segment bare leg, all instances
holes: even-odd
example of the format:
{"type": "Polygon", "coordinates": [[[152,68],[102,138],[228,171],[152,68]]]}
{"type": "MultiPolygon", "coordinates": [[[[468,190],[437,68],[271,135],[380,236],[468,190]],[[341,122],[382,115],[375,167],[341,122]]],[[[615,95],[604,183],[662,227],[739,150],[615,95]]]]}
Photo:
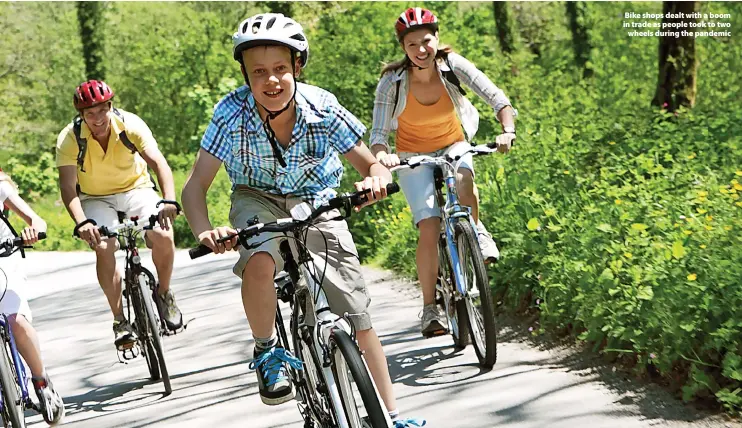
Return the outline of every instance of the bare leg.
{"type": "Polygon", "coordinates": [[[416,258],[418,277],[423,293],[424,305],[435,304],[435,286],[439,268],[438,251],[438,242],[440,230],[440,219],[437,217],[432,217],[423,220],[418,223],[420,234],[417,249],[416,258]]]}
{"type": "Polygon", "coordinates": [[[469,169],[459,168],[457,176],[457,191],[459,198],[461,204],[467,206],[471,207],[471,211],[474,222],[478,223],[478,211],[479,197],[478,190],[473,179],[472,173],[469,169]]]}
{"type": "Polygon", "coordinates": [[[374,382],[385,405],[388,411],[397,409],[396,401],[389,372],[386,358],[380,341],[374,329],[357,331],[357,337],[360,349],[365,355],[365,359],[374,382]]]}
{"type": "Polygon", "coordinates": [[[157,271],[159,283],[158,293],[162,297],[169,289],[173,269],[175,248],[172,230],[166,231],[159,229],[147,231],[147,236],[150,240],[152,244],[152,259],[157,271]]]}
{"type": "Polygon", "coordinates": [[[121,275],[116,268],[116,260],[114,255],[117,243],[115,239],[106,239],[95,247],[96,257],[96,270],[99,284],[103,290],[108,302],[114,317],[119,316],[123,314],[122,298],[121,275]]]}
{"type": "Polygon", "coordinates": [[[14,314],[8,317],[18,350],[30,369],[33,377],[40,378],[44,376],[44,368],[41,356],[41,352],[38,337],[34,328],[23,315],[14,314]]]}
{"type": "Polygon", "coordinates": [[[275,323],[275,314],[277,302],[277,298],[274,286],[274,281],[275,264],[270,253],[260,252],[255,254],[249,259],[243,272],[243,278],[241,291],[244,310],[254,336],[258,338],[267,338],[273,335],[275,323]]]}

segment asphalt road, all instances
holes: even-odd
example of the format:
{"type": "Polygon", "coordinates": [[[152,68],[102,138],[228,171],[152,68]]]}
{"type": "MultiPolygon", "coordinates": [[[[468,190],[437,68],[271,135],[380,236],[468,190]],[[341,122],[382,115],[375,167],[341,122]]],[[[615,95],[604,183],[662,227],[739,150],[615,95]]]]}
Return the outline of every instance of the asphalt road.
{"type": "MultiPolygon", "coordinates": [[[[82,428],[103,427],[303,427],[294,402],[271,408],[260,403],[255,375],[249,368],[253,343],[240,301],[239,282],[231,272],[234,256],[208,256],[192,262],[184,251],[177,252],[173,287],[180,307],[190,323],[184,333],[164,339],[166,357],[173,384],[173,394],[164,398],[162,383],[149,381],[145,362],[142,358],[120,365],[112,343],[111,315],[102,292],[96,284],[93,253],[56,253],[30,252],[26,262],[29,273],[29,294],[47,368],[66,404],[65,425],[82,428]]],[[[425,340],[419,335],[420,294],[414,284],[394,278],[389,272],[365,267],[365,274],[373,299],[372,309],[375,326],[385,347],[400,408],[404,415],[427,418],[429,427],[560,427],[739,426],[698,415],[661,393],[647,393],[645,386],[634,387],[608,381],[599,372],[581,366],[569,352],[540,349],[523,340],[523,335],[506,328],[501,332],[497,364],[492,371],[480,371],[472,347],[455,353],[449,336],[425,340]]],[[[27,412],[32,425],[43,426],[40,416],[27,412]]]]}

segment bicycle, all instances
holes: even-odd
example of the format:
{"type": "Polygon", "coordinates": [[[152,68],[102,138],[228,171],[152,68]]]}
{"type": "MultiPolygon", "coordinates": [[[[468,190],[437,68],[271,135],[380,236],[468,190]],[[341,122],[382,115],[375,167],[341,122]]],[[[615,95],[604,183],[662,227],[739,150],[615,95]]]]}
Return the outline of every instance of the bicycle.
{"type": "MultiPolygon", "coordinates": [[[[279,345],[302,361],[301,366],[289,368],[291,382],[297,391],[298,406],[306,428],[389,428],[392,423],[369,373],[368,368],[356,343],[355,331],[346,314],[339,316],[332,313],[322,287],[324,273],[317,277],[311,257],[302,240],[302,232],[313,225],[318,216],[333,210],[345,210],[335,220],[349,218],[352,208],[365,202],[367,191],[341,194],[313,211],[305,202],[291,210],[292,217],[281,219],[268,223],[260,223],[257,216],[248,222],[247,227],[238,231],[239,244],[246,248],[258,248],[263,242],[251,246],[247,240],[264,232],[283,232],[284,236],[269,239],[283,239],[279,246],[286,269],[275,278],[275,286],[279,300],[288,303],[291,309],[289,325],[292,340],[289,341],[279,304],[276,308],[276,328],[278,333],[279,345]],[[297,243],[298,261],[288,240],[292,239],[297,243]]],[[[203,244],[189,251],[192,259],[211,253],[211,249],[203,244]]],[[[392,194],[400,190],[395,182],[387,186],[387,193],[392,194]]],[[[233,234],[222,239],[222,242],[234,238],[233,234]]]]}
{"type": "Polygon", "coordinates": [[[493,144],[486,147],[476,146],[452,158],[448,156],[433,157],[422,155],[409,158],[389,170],[394,171],[406,168],[416,168],[422,166],[434,166],[435,194],[442,217],[440,238],[438,242],[439,272],[436,284],[436,303],[442,307],[448,322],[448,331],[452,336],[456,348],[464,349],[471,339],[480,365],[486,368],[492,368],[497,361],[497,336],[494,305],[487,272],[477,239],[477,229],[472,217],[470,208],[460,204],[456,188],[456,172],[460,166],[463,156],[468,154],[483,155],[497,152],[493,144]],[[445,186],[446,192],[445,199],[442,190],[445,186]]]}
{"type": "MultiPolygon", "coordinates": [[[[5,314],[0,314],[0,339],[2,343],[0,347],[0,385],[2,392],[0,399],[0,413],[5,427],[21,428],[25,426],[25,418],[24,411],[29,408],[41,413],[42,409],[32,401],[28,388],[28,377],[23,360],[17,348],[12,330],[5,314]]],[[[7,257],[18,251],[25,257],[24,249],[31,246],[23,246],[23,238],[17,237],[0,243],[0,257],[7,257]]],[[[38,236],[39,240],[46,239],[46,233],[40,232],[38,236]]]]}
{"type": "MultiPolygon", "coordinates": [[[[138,337],[136,343],[120,350],[120,355],[126,362],[143,354],[146,360],[151,380],[156,381],[162,379],[166,396],[172,393],[171,382],[165,360],[161,337],[169,334],[164,319],[159,312],[156,303],[158,286],[154,276],[149,270],[142,266],[137,243],[137,239],[141,232],[153,229],[158,222],[158,215],[151,215],[145,222],[135,217],[126,220],[119,212],[119,224],[110,227],[104,226],[99,226],[100,235],[110,238],[117,238],[120,246],[126,251],[126,259],[124,279],[123,295],[126,299],[127,319],[131,320],[132,308],[136,319],[133,324],[138,337]]],[[[172,201],[165,201],[175,204],[179,213],[181,209],[179,203],[172,201]]],[[[158,207],[163,201],[159,201],[158,207]]]]}

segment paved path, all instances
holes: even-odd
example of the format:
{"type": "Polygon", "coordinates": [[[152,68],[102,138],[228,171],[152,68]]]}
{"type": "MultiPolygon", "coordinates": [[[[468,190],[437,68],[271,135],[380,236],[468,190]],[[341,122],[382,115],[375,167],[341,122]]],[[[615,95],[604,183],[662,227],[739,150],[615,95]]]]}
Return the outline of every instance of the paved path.
{"type": "MultiPolygon", "coordinates": [[[[161,382],[149,382],[143,358],[119,365],[112,343],[111,316],[101,290],[96,286],[93,253],[29,253],[28,267],[35,270],[28,288],[48,370],[67,404],[66,425],[80,428],[107,427],[302,427],[294,402],[273,408],[260,404],[255,377],[248,368],[253,345],[240,300],[239,284],[230,269],[235,257],[211,255],[193,262],[181,251],[177,253],[174,286],[179,305],[191,323],[185,333],[165,339],[165,351],[174,391],[172,395],[163,398],[161,382]]],[[[454,353],[450,336],[424,340],[418,334],[419,291],[409,282],[395,280],[389,272],[364,268],[373,298],[374,322],[385,346],[400,407],[405,414],[427,417],[430,427],[643,427],[653,425],[690,426],[726,426],[697,421],[693,424],[657,419],[670,413],[657,410],[655,404],[605,385],[592,370],[577,370],[555,352],[539,350],[521,342],[517,335],[503,333],[498,363],[491,372],[480,371],[472,348],[454,353]]],[[[41,427],[40,416],[29,413],[31,423],[41,427]]]]}

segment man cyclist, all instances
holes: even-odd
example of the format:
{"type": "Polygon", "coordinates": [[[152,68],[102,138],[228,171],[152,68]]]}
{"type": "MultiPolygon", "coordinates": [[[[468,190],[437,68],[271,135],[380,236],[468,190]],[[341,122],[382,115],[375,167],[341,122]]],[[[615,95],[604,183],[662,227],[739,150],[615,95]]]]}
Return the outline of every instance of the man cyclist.
{"type": "Polygon", "coordinates": [[[127,218],[134,216],[145,219],[154,214],[158,214],[160,227],[145,233],[145,240],[152,253],[159,280],[157,306],[169,330],[176,330],[182,327],[182,315],[176,304],[170,285],[175,250],[172,226],[179,209],[175,197],[172,173],[149,128],[137,115],[113,107],[114,92],[104,81],[90,80],[78,85],[73,96],[73,104],[79,114],[58,136],[56,148],[56,163],[59,174],[59,183],[64,204],[76,225],[74,233],[87,243],[96,252],[96,268],[98,281],[105,294],[113,314],[114,343],[117,349],[128,349],[138,340],[135,332],[123,314],[121,275],[116,268],[115,252],[118,247],[117,239],[101,237],[97,226],[112,226],[118,223],[120,213],[127,218]],[[164,199],[159,198],[147,169],[148,165],[157,176],[164,199]]]}
{"type": "MultiPolygon", "coordinates": [[[[197,159],[183,190],[182,198],[187,219],[194,234],[200,242],[219,254],[236,247],[236,238],[219,244],[219,239],[235,232],[231,227],[213,227],[209,221],[206,194],[222,162],[232,182],[230,221],[234,227],[242,227],[255,215],[265,222],[288,216],[291,208],[304,201],[318,205],[335,196],[344,169],[338,155],[342,154],[365,179],[355,184],[358,190],[371,189],[369,200],[375,201],[386,196],[386,185],[392,176],[375,158],[361,140],[366,128],[328,92],[320,88],[295,82],[308,59],[308,42],[302,28],[296,21],[281,14],[266,13],[253,16],[242,22],[233,37],[234,59],[239,62],[246,84],[227,95],[217,104],[211,121],[203,137],[197,159]]],[[[382,345],[371,324],[368,308],[370,301],[362,276],[356,248],[345,221],[328,221],[308,230],[306,246],[316,260],[327,260],[324,287],[331,309],[337,313],[347,313],[357,332],[357,337],[374,381],[396,427],[422,426],[425,422],[400,419],[382,345]]],[[[272,234],[262,234],[252,240],[263,244],[254,249],[239,248],[240,258],[232,271],[242,280],[243,306],[255,340],[253,365],[257,373],[260,397],[265,404],[276,405],[291,400],[294,395],[287,371],[286,362],[296,362],[294,357],[279,348],[275,327],[276,294],[273,283],[274,276],[283,266],[278,240],[269,240],[272,234]]]]}

